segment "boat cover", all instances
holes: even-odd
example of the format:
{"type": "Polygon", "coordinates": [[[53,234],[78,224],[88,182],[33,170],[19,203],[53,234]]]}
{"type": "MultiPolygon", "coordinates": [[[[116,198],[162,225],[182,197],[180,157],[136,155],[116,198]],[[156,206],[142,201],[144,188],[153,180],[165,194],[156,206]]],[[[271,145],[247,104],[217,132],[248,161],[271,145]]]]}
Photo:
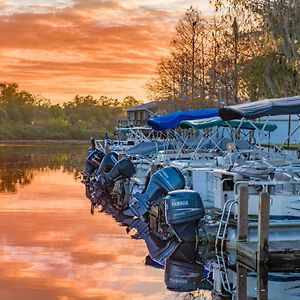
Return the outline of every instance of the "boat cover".
{"type": "Polygon", "coordinates": [[[215,117],[213,118],[198,120],[183,121],[180,123],[180,127],[185,129],[190,128],[202,129],[209,128],[217,126],[227,127],[231,127],[244,129],[253,130],[257,129],[262,130],[262,129],[269,132],[273,132],[277,127],[277,125],[275,124],[266,124],[259,122],[252,122],[245,120],[238,120],[224,121],[219,117],[215,117]]]}
{"type": "Polygon", "coordinates": [[[160,131],[164,131],[169,129],[173,129],[179,126],[180,122],[184,120],[192,120],[215,117],[219,115],[219,110],[215,108],[212,109],[198,110],[180,111],[172,113],[163,116],[151,118],[150,117],[147,121],[148,125],[152,127],[155,130],[160,131]]]}
{"type": "Polygon", "coordinates": [[[222,119],[226,121],[236,119],[246,118],[247,119],[252,119],[259,118],[265,116],[281,115],[300,114],[300,96],[296,96],[294,97],[281,98],[273,99],[269,99],[258,101],[240,104],[231,106],[226,106],[220,109],[220,113],[219,114],[222,119]]]}
{"type": "Polygon", "coordinates": [[[147,142],[143,141],[138,144],[132,147],[126,151],[124,152],[128,155],[141,155],[139,156],[150,155],[151,153],[155,153],[158,151],[168,149],[172,149],[172,147],[174,148],[171,143],[167,148],[166,143],[160,142],[147,142]]]}

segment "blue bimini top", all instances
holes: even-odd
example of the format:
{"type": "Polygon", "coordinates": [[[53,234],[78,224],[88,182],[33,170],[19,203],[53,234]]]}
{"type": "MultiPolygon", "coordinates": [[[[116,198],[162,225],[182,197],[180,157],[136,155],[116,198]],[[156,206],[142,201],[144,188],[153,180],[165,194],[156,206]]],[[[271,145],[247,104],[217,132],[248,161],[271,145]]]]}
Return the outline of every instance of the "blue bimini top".
{"type": "Polygon", "coordinates": [[[148,125],[152,127],[154,130],[159,131],[164,131],[169,129],[173,129],[179,126],[181,121],[188,120],[197,120],[201,119],[214,117],[219,116],[219,110],[215,108],[211,108],[213,109],[197,110],[179,111],[162,116],[158,117],[150,118],[147,121],[148,125]]]}

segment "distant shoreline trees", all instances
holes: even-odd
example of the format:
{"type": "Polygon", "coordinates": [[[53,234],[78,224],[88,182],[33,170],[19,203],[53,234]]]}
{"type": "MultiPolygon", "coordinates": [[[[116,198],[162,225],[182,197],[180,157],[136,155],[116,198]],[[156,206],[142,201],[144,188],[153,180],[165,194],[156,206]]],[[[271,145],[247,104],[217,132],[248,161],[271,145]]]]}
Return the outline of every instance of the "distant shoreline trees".
{"type": "Polygon", "coordinates": [[[76,95],[73,100],[62,105],[51,105],[49,101],[45,100],[19,88],[18,83],[0,83],[0,140],[29,139],[88,139],[92,136],[98,138],[104,138],[106,132],[113,132],[119,118],[123,117],[125,113],[125,109],[131,106],[137,105],[141,103],[131,96],[126,96],[122,102],[116,99],[103,96],[96,98],[89,96],[82,96],[76,95]]]}
{"type": "Polygon", "coordinates": [[[197,100],[202,101],[209,100],[220,106],[224,104],[235,104],[249,99],[253,101],[260,99],[300,94],[300,3],[296,0],[210,0],[217,12],[215,16],[206,17],[202,16],[200,11],[192,7],[188,9],[183,17],[179,20],[174,38],[170,44],[170,52],[168,56],[162,58],[157,68],[157,75],[148,82],[146,86],[151,99],[160,100],[197,100]]]}

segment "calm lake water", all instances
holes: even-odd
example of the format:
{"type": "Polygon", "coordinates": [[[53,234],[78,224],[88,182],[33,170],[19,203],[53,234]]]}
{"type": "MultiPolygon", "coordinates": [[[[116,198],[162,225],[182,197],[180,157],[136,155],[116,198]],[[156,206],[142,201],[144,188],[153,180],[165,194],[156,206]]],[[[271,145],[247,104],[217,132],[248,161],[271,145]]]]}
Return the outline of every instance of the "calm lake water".
{"type": "MultiPolygon", "coordinates": [[[[124,227],[120,226],[111,216],[103,213],[91,215],[89,202],[85,196],[85,189],[79,178],[84,162],[87,146],[56,145],[34,146],[0,146],[0,300],[55,299],[61,300],[84,299],[94,300],[105,299],[191,299],[196,295],[174,293],[167,290],[164,284],[164,270],[152,268],[143,264],[148,251],[143,240],[131,240],[124,227]]],[[[211,299],[210,292],[200,292],[200,299],[211,299]]]]}

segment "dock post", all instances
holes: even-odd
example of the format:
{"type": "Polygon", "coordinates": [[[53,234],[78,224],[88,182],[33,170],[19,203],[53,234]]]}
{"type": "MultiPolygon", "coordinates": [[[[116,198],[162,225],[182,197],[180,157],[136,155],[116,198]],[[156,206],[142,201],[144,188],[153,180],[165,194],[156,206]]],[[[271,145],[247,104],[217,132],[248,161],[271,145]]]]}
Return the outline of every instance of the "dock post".
{"type": "Polygon", "coordinates": [[[258,219],[258,236],[257,257],[257,264],[263,264],[268,262],[268,254],[269,242],[268,238],[269,232],[270,208],[270,194],[266,192],[261,192],[259,198],[258,219]]]}
{"type": "Polygon", "coordinates": [[[248,191],[248,186],[243,184],[240,188],[239,192],[238,211],[238,222],[237,227],[238,237],[238,241],[247,241],[248,229],[248,200],[249,196],[248,191]]]}
{"type": "Polygon", "coordinates": [[[247,299],[247,269],[239,262],[237,262],[237,299],[247,299]]]}
{"type": "Polygon", "coordinates": [[[264,265],[259,265],[257,269],[257,300],[268,300],[268,265],[266,264],[264,265]]]}

